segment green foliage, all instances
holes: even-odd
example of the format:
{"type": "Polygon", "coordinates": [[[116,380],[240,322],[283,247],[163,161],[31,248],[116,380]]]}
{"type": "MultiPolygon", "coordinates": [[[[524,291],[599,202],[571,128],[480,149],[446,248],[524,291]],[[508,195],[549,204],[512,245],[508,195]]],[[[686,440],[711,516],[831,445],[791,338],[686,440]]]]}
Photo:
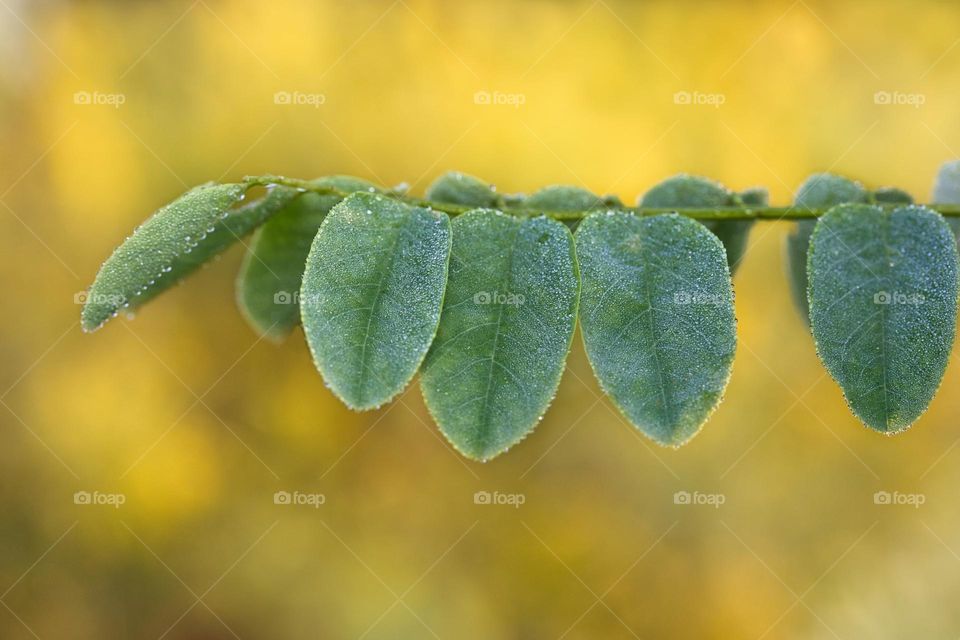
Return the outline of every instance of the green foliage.
{"type": "MultiPolygon", "coordinates": [[[[808,208],[828,207],[849,202],[866,202],[869,194],[859,183],[842,176],[826,173],[810,175],[800,187],[795,197],[794,206],[799,209],[808,208]]],[[[809,325],[807,290],[807,258],[811,236],[817,220],[802,220],[797,222],[794,229],[786,239],[786,253],[788,278],[792,297],[803,319],[809,325]]]]}
{"type": "MultiPolygon", "coordinates": [[[[936,177],[932,197],[932,204],[960,204],[960,160],[954,160],[943,164],[940,168],[936,177]]],[[[956,237],[960,238],[960,217],[953,217],[946,219],[956,237]]]]}
{"type": "Polygon", "coordinates": [[[696,221],[673,214],[639,218],[625,213],[613,212],[586,217],[577,232],[577,254],[581,265],[582,299],[580,317],[582,334],[590,362],[601,385],[632,423],[662,445],[680,446],[694,436],[721,399],[731,371],[736,341],[732,286],[723,248],[718,239],[696,221]]]}
{"type": "MultiPolygon", "coordinates": [[[[257,332],[273,340],[283,339],[300,321],[299,294],[305,262],[315,235],[327,213],[342,199],[338,196],[306,192],[300,195],[258,229],[251,241],[237,280],[237,300],[243,315],[257,332]]],[[[334,176],[313,181],[314,186],[331,187],[344,191],[377,191],[376,187],[367,181],[347,176],[334,176]]]]}
{"type": "Polygon", "coordinates": [[[958,293],[957,250],[951,231],[940,215],[924,207],[908,206],[889,212],[875,206],[854,204],[835,207],[818,221],[812,239],[808,265],[811,327],[821,359],[842,388],[852,411],[872,429],[891,434],[906,429],[923,413],[938,388],[949,358],[955,331],[958,293]]]}
{"type": "Polygon", "coordinates": [[[456,218],[451,226],[454,237],[447,293],[436,340],[429,353],[422,370],[421,385],[428,409],[455,448],[469,457],[483,461],[496,456],[524,438],[537,424],[555,394],[574,333],[579,287],[573,239],[564,225],[543,217],[522,219],[491,210],[475,210],[456,218]]]}
{"type": "Polygon", "coordinates": [[[315,364],[332,390],[352,409],[369,409],[381,406],[402,390],[417,371],[435,335],[444,294],[451,240],[448,216],[409,206],[380,194],[354,193],[333,208],[319,228],[307,258],[300,295],[302,323],[315,364]]]}
{"type": "MultiPolygon", "coordinates": [[[[680,210],[690,208],[715,208],[733,206],[740,204],[760,205],[766,203],[766,190],[756,190],[747,192],[747,197],[750,201],[738,200],[737,196],[720,184],[705,178],[681,174],[667,179],[655,186],[645,193],[640,202],[641,206],[653,208],[676,208],[680,210]]],[[[729,220],[703,221],[704,225],[720,239],[724,247],[729,268],[734,274],[742,260],[746,247],[749,233],[754,221],[748,220],[729,220]]]]}
{"type": "Polygon", "coordinates": [[[914,201],[912,196],[904,190],[894,187],[883,187],[872,192],[872,198],[874,202],[884,204],[913,204],[914,201]]]}
{"type": "Polygon", "coordinates": [[[170,287],[248,233],[297,195],[296,191],[283,187],[273,190],[260,200],[239,208],[231,208],[243,199],[248,184],[207,184],[192,189],[176,200],[160,209],[137,229],[104,263],[89,290],[82,314],[82,325],[85,331],[96,330],[122,309],[132,310],[170,287]]]}
{"type": "Polygon", "coordinates": [[[428,187],[426,194],[427,199],[435,202],[469,206],[474,207],[497,207],[499,199],[494,187],[476,177],[458,172],[447,172],[428,187]]]}
{"type": "MultiPolygon", "coordinates": [[[[119,246],[98,272],[81,313],[83,329],[94,330],[123,308],[137,308],[258,227],[236,282],[239,307],[258,333],[279,340],[300,322],[316,365],[328,386],[352,409],[378,408],[404,389],[419,369],[425,402],[448,440],[467,457],[488,461],[530,434],[554,398],[579,316],[587,354],[601,386],[632,423],[658,443],[678,447],[696,434],[720,401],[731,371],[736,341],[731,275],[745,252],[749,230],[756,220],[799,220],[787,241],[788,279],[805,318],[810,311],[818,353],[843,390],[854,413],[872,428],[889,434],[907,428],[925,409],[940,383],[953,341],[958,291],[958,251],[940,212],[910,204],[909,193],[889,187],[870,192],[852,180],[829,174],[815,174],[800,187],[793,208],[769,207],[767,191],[758,187],[738,193],[705,178],[678,175],[651,188],[632,209],[613,196],[600,197],[576,186],[551,186],[532,194],[502,196],[478,178],[453,172],[432,183],[425,202],[345,175],[299,181],[279,176],[249,177],[243,183],[199,186],[158,211],[119,246]],[[251,188],[267,190],[244,205],[251,188]]],[[[955,228],[960,214],[960,161],[942,167],[933,198],[955,228]]]]}
{"type": "Polygon", "coordinates": [[[939,204],[953,204],[960,203],[960,160],[955,160],[943,164],[940,168],[936,177],[932,197],[932,202],[939,204]]]}
{"type": "Polygon", "coordinates": [[[542,188],[525,199],[522,204],[526,208],[551,212],[581,212],[602,209],[608,207],[619,207],[623,204],[614,196],[600,197],[587,190],[580,187],[565,185],[554,185],[542,188]]]}

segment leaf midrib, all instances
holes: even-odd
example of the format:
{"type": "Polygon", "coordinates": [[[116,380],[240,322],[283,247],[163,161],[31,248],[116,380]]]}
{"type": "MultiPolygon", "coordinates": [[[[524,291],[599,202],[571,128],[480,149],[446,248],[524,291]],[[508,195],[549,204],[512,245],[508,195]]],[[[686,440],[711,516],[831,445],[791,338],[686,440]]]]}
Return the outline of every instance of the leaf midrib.
{"type": "Polygon", "coordinates": [[[643,261],[646,267],[643,271],[643,281],[648,309],[648,326],[653,342],[653,353],[656,366],[659,389],[664,406],[664,416],[669,424],[673,424],[671,407],[665,383],[663,365],[661,361],[659,339],[657,335],[655,319],[655,308],[652,301],[650,285],[650,273],[654,267],[653,262],[649,260],[645,239],[641,239],[640,247],[643,261]]]}
{"type": "MultiPolygon", "coordinates": [[[[887,323],[886,305],[880,305],[881,347],[881,365],[883,376],[884,422],[886,429],[890,430],[890,421],[888,381],[888,356],[886,323],[887,323]]],[[[884,282],[886,287],[890,289],[890,260],[891,256],[890,237],[890,228],[892,221],[892,214],[884,213],[882,222],[883,246],[883,260],[884,282]]]]}
{"type": "Polygon", "coordinates": [[[414,216],[410,214],[398,227],[387,258],[385,267],[381,270],[381,274],[368,315],[367,326],[364,332],[364,338],[360,354],[359,367],[357,373],[357,398],[361,405],[365,400],[365,390],[370,377],[366,376],[368,368],[367,361],[367,349],[374,320],[377,314],[377,310],[382,300],[385,289],[384,285],[388,275],[392,270],[396,260],[397,248],[402,238],[414,216]]]}
{"type": "MultiPolygon", "coordinates": [[[[491,417],[490,406],[490,400],[493,378],[501,327],[506,304],[498,304],[499,309],[494,331],[493,343],[491,347],[487,387],[484,393],[480,414],[480,421],[481,429],[478,441],[484,451],[489,447],[491,437],[490,421],[491,417]]],[[[496,292],[509,287],[513,274],[513,267],[516,251],[516,246],[520,230],[523,223],[517,223],[513,225],[513,236],[510,242],[506,263],[505,274],[496,292]]]]}

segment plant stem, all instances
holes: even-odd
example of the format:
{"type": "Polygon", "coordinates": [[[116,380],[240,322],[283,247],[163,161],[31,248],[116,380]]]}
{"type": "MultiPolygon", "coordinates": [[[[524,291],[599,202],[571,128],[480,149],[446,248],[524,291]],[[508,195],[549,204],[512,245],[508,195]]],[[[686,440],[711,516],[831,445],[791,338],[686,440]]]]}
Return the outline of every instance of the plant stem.
{"type": "MultiPolygon", "coordinates": [[[[526,208],[521,205],[508,205],[501,203],[498,208],[517,216],[534,216],[543,215],[558,220],[580,220],[592,213],[600,211],[617,210],[640,216],[650,216],[667,213],[676,213],[699,220],[793,220],[816,219],[833,207],[819,208],[737,206],[710,208],[663,208],[611,206],[582,211],[548,211],[526,208]]],[[[250,185],[267,186],[280,185],[324,195],[348,196],[349,192],[318,184],[312,181],[270,175],[245,178],[245,182],[250,185]]],[[[461,214],[477,207],[435,202],[409,197],[398,191],[386,191],[385,196],[395,198],[412,205],[444,212],[452,216],[461,214]]],[[[960,204],[929,204],[924,206],[937,212],[946,217],[960,217],[960,204]]],[[[886,209],[892,209],[908,205],[898,204],[874,204],[886,209]]]]}

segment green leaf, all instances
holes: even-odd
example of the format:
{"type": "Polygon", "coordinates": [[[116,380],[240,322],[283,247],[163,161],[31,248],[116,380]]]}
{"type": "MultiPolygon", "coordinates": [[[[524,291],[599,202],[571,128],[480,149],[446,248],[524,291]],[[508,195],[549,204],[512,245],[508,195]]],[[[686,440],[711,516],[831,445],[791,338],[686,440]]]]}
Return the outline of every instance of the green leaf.
{"type": "MultiPolygon", "coordinates": [[[[701,177],[682,174],[667,179],[651,188],[640,200],[640,206],[654,208],[715,208],[731,206],[737,203],[734,194],[719,183],[701,177]]],[[[705,220],[700,222],[716,235],[724,245],[726,256],[731,273],[735,272],[743,258],[753,220],[729,220],[723,221],[705,220]]],[[[766,190],[754,190],[746,196],[752,200],[766,199],[766,190]]],[[[744,204],[759,204],[759,202],[749,202],[744,204]]]]}
{"type": "Polygon", "coordinates": [[[364,179],[353,176],[345,175],[334,175],[321,177],[310,181],[309,184],[314,187],[327,187],[337,189],[348,194],[355,192],[363,192],[374,193],[383,191],[380,187],[364,179]]]}
{"type": "Polygon", "coordinates": [[[476,177],[459,172],[448,172],[436,180],[426,191],[426,198],[434,202],[479,207],[494,207],[498,205],[498,197],[494,187],[476,177]]]}
{"type": "Polygon", "coordinates": [[[756,207],[766,207],[769,203],[769,194],[767,189],[762,187],[752,187],[739,193],[740,200],[744,205],[756,207]]]}
{"type": "Polygon", "coordinates": [[[561,223],[542,217],[523,219],[488,210],[474,210],[456,218],[453,223],[453,247],[447,295],[436,340],[429,353],[421,375],[421,386],[428,408],[450,442],[467,457],[488,461],[524,438],[535,426],[554,397],[572,340],[576,319],[579,288],[573,237],[561,223]]]}
{"type": "Polygon", "coordinates": [[[818,221],[812,239],[808,265],[811,325],[820,358],[842,389],[853,412],[872,429],[888,434],[905,430],[923,413],[936,392],[949,359],[955,331],[958,293],[957,247],[949,228],[940,215],[922,206],[906,206],[889,213],[876,206],[856,204],[834,207],[818,221]]]}
{"type": "Polygon", "coordinates": [[[615,196],[600,197],[587,190],[580,187],[564,185],[555,185],[542,188],[525,199],[521,205],[526,208],[540,210],[546,212],[584,212],[623,205],[615,196]]]}
{"type": "Polygon", "coordinates": [[[635,426],[662,445],[679,446],[693,437],[719,403],[730,375],[736,344],[736,331],[730,275],[721,242],[699,222],[674,214],[642,218],[625,213],[613,212],[588,216],[576,234],[577,252],[581,267],[582,296],[580,322],[587,354],[601,386],[635,426]]]}
{"type": "MultiPolygon", "coordinates": [[[[960,159],[943,163],[938,172],[935,182],[932,197],[932,204],[960,204],[960,159]]],[[[954,234],[960,240],[960,217],[952,216],[946,219],[954,234]]]]}
{"type": "Polygon", "coordinates": [[[960,159],[943,163],[940,167],[934,184],[932,202],[936,204],[955,204],[960,203],[960,159]]]}
{"type": "MultiPolygon", "coordinates": [[[[342,199],[338,196],[308,193],[301,195],[265,223],[252,238],[237,280],[237,300],[242,313],[257,332],[273,340],[283,339],[300,322],[299,295],[306,258],[318,229],[329,210],[342,199]]],[[[331,176],[312,181],[315,186],[336,188],[348,192],[378,190],[374,185],[366,181],[348,176],[331,176]]]]}
{"type": "Polygon", "coordinates": [[[640,200],[640,206],[654,208],[716,208],[730,206],[733,202],[732,193],[722,185],[706,178],[684,174],[680,174],[664,180],[653,187],[644,194],[640,200]]]}
{"type": "Polygon", "coordinates": [[[87,301],[82,312],[82,328],[87,331],[96,330],[122,309],[134,309],[169,288],[234,243],[295,197],[298,191],[282,187],[273,188],[265,197],[238,208],[231,208],[243,199],[248,184],[206,184],[192,189],[154,214],[118,247],[102,266],[87,294],[87,301]]]}
{"type": "MultiPolygon", "coordinates": [[[[869,193],[859,183],[838,175],[821,173],[811,175],[800,187],[795,198],[794,206],[800,208],[821,208],[851,202],[866,202],[869,193]]],[[[786,250],[788,279],[792,297],[803,319],[809,324],[807,293],[807,257],[810,240],[817,220],[800,220],[786,239],[786,250]]]]}
{"type": "Polygon", "coordinates": [[[878,203],[889,204],[913,204],[914,201],[912,196],[904,190],[894,187],[882,187],[873,192],[872,196],[874,201],[878,203]]]}
{"type": "Polygon", "coordinates": [[[436,334],[444,294],[451,240],[449,218],[444,214],[410,206],[380,194],[354,193],[333,208],[320,226],[307,257],[300,296],[302,323],[315,364],[330,387],[351,409],[367,409],[379,407],[401,391],[416,372],[436,334]]]}

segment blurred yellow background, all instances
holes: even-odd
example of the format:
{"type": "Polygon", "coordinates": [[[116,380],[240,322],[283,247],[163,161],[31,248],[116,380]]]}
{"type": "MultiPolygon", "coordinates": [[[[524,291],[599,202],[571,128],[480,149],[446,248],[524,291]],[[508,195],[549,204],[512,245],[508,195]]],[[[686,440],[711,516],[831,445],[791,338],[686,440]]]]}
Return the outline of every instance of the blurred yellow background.
{"type": "Polygon", "coordinates": [[[0,638],[956,638],[960,633],[960,516],[957,510],[960,363],[952,360],[940,393],[912,431],[887,439],[859,425],[821,365],[785,286],[782,247],[789,223],[757,224],[736,285],[740,343],[727,398],[697,438],[679,451],[660,449],[632,429],[599,394],[578,338],[556,400],[533,436],[486,466],[466,461],[448,447],[426,413],[416,385],[381,412],[352,414],[322,385],[299,332],[280,347],[258,340],[233,307],[233,280],[243,251],[236,249],[138,314],[82,336],[74,296],[91,282],[101,261],[146,215],[193,184],[263,172],[308,177],[347,172],[390,186],[406,180],[417,194],[446,169],[472,172],[511,192],[567,182],[632,200],[655,182],[681,170],[711,176],[736,189],[767,184],[774,203],[785,204],[808,173],[833,169],[875,186],[896,184],[926,202],[937,165],[960,154],[960,5],[943,1],[825,2],[430,1],[341,2],[212,0],[161,2],[1,0],[0,5],[0,284],[7,307],[0,319],[0,638]],[[477,491],[523,494],[520,507],[474,504],[477,491]],[[921,506],[874,504],[877,490],[922,495],[921,506]],[[321,506],[274,504],[276,491],[324,495],[321,506]],[[723,495],[722,506],[674,504],[677,491],[723,495]],[[915,97],[910,104],[884,104],[875,93],[915,97]],[[75,504],[76,491],[97,500],[124,504],[75,504]],[[278,105],[277,92],[301,97],[278,105]]]}

